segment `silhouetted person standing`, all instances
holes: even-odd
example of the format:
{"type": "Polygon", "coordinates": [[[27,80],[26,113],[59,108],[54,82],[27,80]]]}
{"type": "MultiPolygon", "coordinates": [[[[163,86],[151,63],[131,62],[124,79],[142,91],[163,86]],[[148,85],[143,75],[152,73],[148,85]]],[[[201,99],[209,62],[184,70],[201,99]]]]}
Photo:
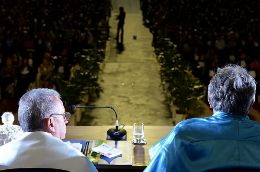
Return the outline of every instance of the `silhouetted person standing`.
{"type": "Polygon", "coordinates": [[[125,14],[124,9],[125,8],[121,7],[118,9],[120,10],[120,14],[117,16],[117,20],[119,20],[118,24],[117,33],[117,37],[116,38],[118,43],[119,39],[119,33],[121,28],[121,43],[123,43],[123,27],[125,18],[125,14]]]}

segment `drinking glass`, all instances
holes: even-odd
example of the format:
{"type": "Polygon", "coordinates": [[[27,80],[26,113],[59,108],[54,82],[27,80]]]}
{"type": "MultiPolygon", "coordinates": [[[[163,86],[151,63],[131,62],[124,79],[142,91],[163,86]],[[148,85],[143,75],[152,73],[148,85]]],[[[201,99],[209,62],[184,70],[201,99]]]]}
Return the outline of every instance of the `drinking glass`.
{"type": "Polygon", "coordinates": [[[146,144],[147,142],[144,138],[143,140],[144,134],[144,124],[142,123],[134,123],[133,126],[133,137],[136,139],[133,139],[133,143],[136,144],[146,144]]]}

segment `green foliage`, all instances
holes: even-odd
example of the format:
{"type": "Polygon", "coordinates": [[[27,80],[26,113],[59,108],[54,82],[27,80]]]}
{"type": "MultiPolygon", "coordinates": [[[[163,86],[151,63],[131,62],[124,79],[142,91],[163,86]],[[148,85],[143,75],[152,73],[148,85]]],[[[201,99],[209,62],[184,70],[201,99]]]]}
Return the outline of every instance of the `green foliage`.
{"type": "Polygon", "coordinates": [[[71,85],[69,81],[67,81],[60,79],[58,75],[56,75],[52,78],[55,79],[56,84],[59,90],[59,92],[61,96],[63,101],[66,101],[66,105],[68,105],[69,106],[64,106],[66,111],[71,113],[71,114],[75,112],[68,107],[71,105],[75,105],[81,103],[82,98],[81,89],[80,87],[76,87],[75,85],[71,85]]]}
{"type": "MultiPolygon", "coordinates": [[[[99,79],[98,75],[100,71],[103,67],[103,61],[105,57],[105,53],[103,50],[99,49],[87,49],[80,53],[75,53],[74,57],[75,63],[76,64],[78,64],[73,67],[71,78],[67,81],[63,80],[58,74],[53,75],[53,79],[56,83],[63,100],[69,105],[76,104],[85,103],[83,102],[83,98],[87,93],[91,98],[91,96],[95,96],[99,97],[101,92],[103,91],[99,83],[99,79]]],[[[66,107],[67,112],[68,111],[73,112],[66,107]]]]}
{"type": "Polygon", "coordinates": [[[199,80],[192,75],[191,67],[188,62],[181,55],[176,49],[175,45],[170,42],[163,41],[161,43],[162,47],[156,50],[157,59],[161,66],[160,72],[161,76],[162,84],[169,83],[168,91],[171,95],[169,98],[176,106],[180,108],[181,113],[186,113],[188,118],[198,117],[204,113],[204,109],[198,101],[204,97],[203,92],[203,86],[199,80]]]}

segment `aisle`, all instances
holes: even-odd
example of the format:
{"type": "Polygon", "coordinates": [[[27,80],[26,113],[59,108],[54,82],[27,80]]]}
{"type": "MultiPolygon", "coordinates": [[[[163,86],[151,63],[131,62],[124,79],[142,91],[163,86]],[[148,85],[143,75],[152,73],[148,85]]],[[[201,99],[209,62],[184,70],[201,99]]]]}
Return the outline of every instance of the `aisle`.
{"type": "MultiPolygon", "coordinates": [[[[146,125],[172,125],[172,121],[168,106],[164,103],[165,97],[160,86],[160,79],[157,68],[158,64],[154,55],[154,51],[151,45],[152,39],[152,35],[142,22],[142,14],[140,8],[139,0],[113,0],[113,9],[110,20],[110,40],[107,46],[108,55],[105,60],[105,68],[101,77],[104,81],[101,85],[104,89],[104,91],[94,104],[97,106],[110,106],[114,108],[118,114],[119,124],[131,125],[134,123],[138,123],[142,122],[146,125]],[[116,16],[119,12],[118,7],[123,6],[126,14],[124,29],[124,39],[122,52],[119,52],[115,38],[117,30],[117,23],[116,16]],[[137,36],[137,40],[133,40],[133,36],[137,36]]],[[[110,109],[94,109],[86,112],[80,124],[81,125],[115,125],[115,113],[110,109]]]]}

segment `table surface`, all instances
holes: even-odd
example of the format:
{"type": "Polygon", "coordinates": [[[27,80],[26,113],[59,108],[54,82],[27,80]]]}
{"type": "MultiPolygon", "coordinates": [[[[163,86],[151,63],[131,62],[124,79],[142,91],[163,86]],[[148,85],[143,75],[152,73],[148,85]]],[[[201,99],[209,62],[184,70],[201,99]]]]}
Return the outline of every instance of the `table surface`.
{"type": "MultiPolygon", "coordinates": [[[[156,143],[165,137],[171,132],[174,127],[175,126],[145,126],[144,131],[144,137],[147,141],[147,145],[132,145],[133,151],[132,150],[133,160],[133,167],[140,168],[145,168],[150,162],[149,152],[149,148],[153,146],[156,143]]],[[[106,140],[107,135],[107,131],[111,128],[115,128],[115,126],[67,126],[67,130],[65,139],[68,140],[106,140]]],[[[127,132],[127,141],[131,141],[134,139],[133,136],[133,126],[125,126],[124,128],[127,132]]],[[[106,168],[110,168],[107,165],[106,168]]]]}

